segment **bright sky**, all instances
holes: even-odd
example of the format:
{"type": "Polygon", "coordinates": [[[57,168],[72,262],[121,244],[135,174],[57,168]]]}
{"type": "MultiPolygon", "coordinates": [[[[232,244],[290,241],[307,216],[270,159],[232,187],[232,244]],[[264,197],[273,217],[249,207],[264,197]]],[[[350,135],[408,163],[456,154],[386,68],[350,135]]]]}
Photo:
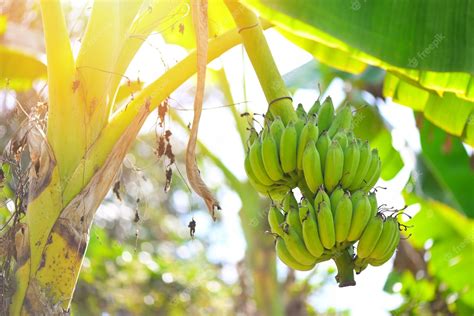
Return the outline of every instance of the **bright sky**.
{"type": "MultiPolygon", "coordinates": [[[[389,315],[388,311],[397,307],[402,301],[400,295],[388,295],[382,289],[392,264],[391,262],[377,268],[368,267],[360,276],[356,276],[357,286],[340,289],[333,279],[310,298],[310,302],[318,311],[333,307],[339,310],[350,310],[352,315],[389,315]]],[[[238,212],[240,207],[240,201],[237,195],[227,189],[218,198],[223,208],[220,225],[212,224],[206,211],[189,213],[189,218],[184,219],[183,225],[194,215],[200,226],[197,235],[206,233],[214,237],[208,252],[209,260],[224,263],[223,279],[229,282],[236,281],[237,275],[234,264],[243,258],[245,247],[245,242],[239,222],[238,212]]],[[[385,119],[394,127],[392,133],[394,146],[401,151],[406,166],[396,178],[387,183],[381,183],[388,190],[382,190],[378,196],[379,204],[385,203],[400,208],[405,204],[400,194],[407,180],[414,163],[412,151],[407,149],[407,145],[416,150],[420,148],[418,133],[411,110],[393,103],[386,104],[378,99],[378,106],[385,119]]],[[[240,178],[244,178],[243,160],[244,156],[237,133],[233,127],[234,122],[227,108],[203,111],[199,138],[240,178]]],[[[249,111],[262,113],[266,111],[267,104],[249,60],[242,57],[242,47],[238,46],[228,52],[211,64],[212,68],[224,67],[232,88],[232,92],[235,102],[248,101],[249,111]],[[244,77],[246,90],[244,94],[244,77]]],[[[178,60],[185,56],[186,52],[180,47],[165,44],[161,37],[155,35],[148,38],[129,68],[126,75],[133,79],[139,77],[142,82],[149,83],[165,70],[163,60],[167,66],[171,66],[178,60]]],[[[312,59],[311,55],[290,43],[275,31],[269,30],[266,34],[280,72],[284,74],[304,64],[312,59]]],[[[297,90],[294,96],[295,104],[302,102],[307,110],[317,97],[319,93],[316,88],[312,90],[297,90]]],[[[331,95],[336,105],[344,100],[343,80],[337,79],[332,82],[325,95],[331,95]]],[[[171,97],[179,103],[171,106],[192,108],[193,99],[180,88],[171,97]]],[[[204,178],[210,185],[223,183],[222,175],[212,166],[205,169],[204,178]]],[[[210,95],[203,107],[208,108],[224,105],[221,95],[210,95]]],[[[179,198],[175,198],[176,204],[187,210],[189,197],[184,194],[179,198]]],[[[143,128],[143,133],[152,130],[156,118],[150,118],[143,128]]],[[[186,141],[185,135],[172,127],[173,132],[184,145],[186,141]]],[[[193,111],[180,111],[186,122],[191,121],[193,111]]],[[[319,265],[321,271],[334,266],[334,262],[330,261],[319,265]]],[[[282,277],[286,272],[285,266],[279,262],[278,270],[282,277]]],[[[309,273],[298,272],[298,277],[305,278],[309,273]]],[[[238,109],[242,112],[246,111],[245,105],[238,105],[238,109]]],[[[102,207],[99,216],[106,216],[102,207]]],[[[314,281],[319,279],[321,274],[316,274],[314,281]]],[[[185,87],[189,88],[192,83],[188,82],[185,87]]],[[[199,199],[194,194],[192,199],[199,199]]]]}

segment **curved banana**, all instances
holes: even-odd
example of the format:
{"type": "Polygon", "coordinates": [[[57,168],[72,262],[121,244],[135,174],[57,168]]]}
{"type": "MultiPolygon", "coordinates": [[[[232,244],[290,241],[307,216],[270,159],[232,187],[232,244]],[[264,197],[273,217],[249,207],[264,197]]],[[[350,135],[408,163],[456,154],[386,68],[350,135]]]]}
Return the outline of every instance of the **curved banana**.
{"type": "Polygon", "coordinates": [[[306,120],[307,118],[307,114],[302,104],[300,103],[299,102],[295,111],[299,119],[306,120]]]}
{"type": "Polygon", "coordinates": [[[321,162],[321,167],[323,171],[324,171],[327,154],[330,143],[331,142],[329,137],[326,132],[322,132],[316,143],[317,150],[318,150],[321,162]]]}
{"type": "Polygon", "coordinates": [[[344,131],[338,131],[335,136],[332,137],[332,140],[336,140],[340,145],[343,150],[344,150],[347,148],[348,144],[348,140],[347,133],[344,131]]]}
{"type": "Polygon", "coordinates": [[[369,257],[368,259],[368,263],[373,266],[378,266],[382,265],[390,259],[393,255],[398,246],[400,239],[400,233],[397,228],[397,230],[393,239],[389,247],[382,258],[378,259],[373,258],[369,257]]]}
{"type": "Polygon", "coordinates": [[[353,208],[351,200],[348,193],[344,193],[337,205],[334,216],[335,226],[335,230],[336,242],[340,243],[344,242],[347,238],[351,225],[352,218],[353,208]]]}
{"type": "Polygon", "coordinates": [[[261,153],[261,143],[260,139],[256,139],[250,148],[249,156],[251,169],[259,182],[267,186],[271,186],[274,182],[268,175],[265,170],[263,159],[261,153]]]}
{"type": "Polygon", "coordinates": [[[333,216],[329,206],[324,200],[317,206],[316,210],[319,236],[322,244],[326,249],[330,249],[334,247],[335,243],[335,230],[333,216]]]}
{"type": "Polygon", "coordinates": [[[370,258],[374,260],[380,260],[390,251],[390,247],[397,238],[397,234],[399,238],[399,233],[398,224],[395,218],[389,216],[384,222],[382,232],[378,240],[376,245],[370,255],[370,258]]]}
{"type": "Polygon", "coordinates": [[[321,132],[325,131],[329,129],[334,118],[334,108],[331,97],[327,97],[321,106],[321,107],[318,112],[318,126],[321,132]]]}
{"type": "Polygon", "coordinates": [[[357,190],[357,191],[352,192],[351,196],[351,200],[353,205],[354,208],[355,206],[361,199],[367,195],[365,191],[361,190],[357,190]]]}
{"type": "Polygon", "coordinates": [[[372,178],[376,175],[377,169],[380,165],[379,166],[380,159],[378,155],[378,150],[376,149],[372,149],[371,154],[371,158],[369,167],[366,174],[364,175],[363,180],[361,184],[362,188],[367,190],[365,191],[369,191],[371,187],[367,189],[365,188],[367,188],[372,178]]]}
{"type": "Polygon", "coordinates": [[[284,178],[284,174],[280,164],[279,157],[278,148],[274,139],[271,133],[267,133],[264,137],[262,143],[262,157],[265,170],[269,177],[275,182],[280,180],[284,178]]]}
{"type": "Polygon", "coordinates": [[[341,186],[337,186],[335,190],[332,193],[330,197],[331,211],[332,211],[334,216],[335,212],[335,211],[338,204],[342,198],[345,193],[341,186]]]}
{"type": "Polygon", "coordinates": [[[312,193],[316,193],[318,189],[323,183],[324,180],[321,165],[320,156],[313,140],[309,140],[306,146],[303,156],[302,164],[304,177],[307,185],[312,193]]]}
{"type": "Polygon", "coordinates": [[[350,190],[355,190],[361,188],[363,183],[364,178],[370,166],[371,160],[371,154],[369,145],[367,141],[365,141],[360,148],[360,156],[359,163],[356,174],[353,180],[353,181],[349,187],[350,190]]]}
{"type": "Polygon", "coordinates": [[[281,136],[285,128],[285,126],[283,122],[279,116],[275,118],[275,120],[271,123],[270,128],[270,133],[273,137],[279,151],[280,146],[281,136]]]}
{"type": "Polygon", "coordinates": [[[370,192],[368,196],[371,207],[371,217],[376,216],[378,211],[378,204],[375,192],[370,192]]]}
{"type": "Polygon", "coordinates": [[[289,252],[284,240],[281,238],[277,238],[276,241],[275,245],[276,249],[276,253],[277,255],[284,264],[291,268],[295,270],[306,271],[308,271],[314,268],[315,264],[306,265],[302,264],[295,259],[289,252]]]}
{"type": "Polygon", "coordinates": [[[348,234],[347,239],[349,241],[355,241],[359,239],[362,233],[366,227],[370,219],[370,203],[367,196],[366,195],[355,204],[353,202],[353,214],[351,223],[351,227],[348,234]]]}
{"type": "Polygon", "coordinates": [[[334,119],[328,131],[329,136],[332,137],[339,131],[344,130],[348,130],[351,128],[352,124],[352,113],[349,105],[344,105],[338,112],[334,118],[334,119]]]}
{"type": "Polygon", "coordinates": [[[292,191],[290,191],[292,190],[288,191],[282,202],[283,211],[286,213],[288,213],[291,209],[292,208],[298,208],[298,203],[292,191]]]}
{"type": "Polygon", "coordinates": [[[245,158],[244,165],[248,178],[249,181],[256,190],[261,193],[266,193],[270,191],[271,187],[265,185],[259,181],[259,180],[253,172],[252,169],[249,156],[248,153],[245,158]]]}
{"type": "Polygon", "coordinates": [[[343,174],[341,182],[344,188],[349,188],[354,180],[356,175],[360,157],[360,152],[358,144],[356,140],[353,140],[344,151],[344,159],[343,174]]]}
{"type": "Polygon", "coordinates": [[[270,228],[271,228],[271,232],[280,235],[278,236],[282,236],[284,233],[281,225],[284,223],[285,219],[284,215],[282,213],[279,208],[275,205],[271,205],[267,216],[270,228]]]}
{"type": "Polygon", "coordinates": [[[293,122],[292,120],[284,130],[281,136],[280,147],[280,159],[282,170],[286,173],[290,173],[296,169],[297,157],[297,133],[293,122]]]}
{"type": "Polygon", "coordinates": [[[316,216],[313,208],[308,200],[304,199],[302,202],[302,205],[300,209],[300,217],[304,213],[306,213],[305,217],[303,217],[302,222],[303,239],[307,249],[314,257],[318,258],[322,256],[324,252],[324,248],[319,237],[316,216]]]}
{"type": "Polygon", "coordinates": [[[374,187],[374,186],[377,182],[380,176],[382,169],[382,164],[380,159],[377,155],[376,161],[377,159],[377,163],[376,170],[373,174],[370,180],[368,180],[365,187],[364,186],[364,190],[368,191],[372,188],[374,187]]]}
{"type": "Polygon", "coordinates": [[[361,272],[367,268],[368,264],[367,259],[363,259],[358,257],[356,257],[354,261],[354,272],[355,270],[356,274],[360,274],[361,272]]]}
{"type": "Polygon", "coordinates": [[[302,225],[300,220],[299,209],[298,207],[293,207],[295,206],[291,205],[286,217],[286,222],[289,226],[290,227],[294,229],[301,239],[303,235],[302,230],[302,225]]]}
{"type": "Polygon", "coordinates": [[[304,265],[311,265],[316,262],[316,258],[309,253],[304,244],[302,240],[298,234],[295,229],[286,224],[284,227],[285,234],[282,236],[284,240],[290,255],[294,258],[300,263],[304,265]]]}
{"type": "Polygon", "coordinates": [[[306,127],[307,120],[305,119],[297,119],[294,125],[295,127],[296,132],[297,136],[297,143],[298,143],[300,136],[304,127],[305,125],[306,127]]]}
{"type": "Polygon", "coordinates": [[[315,118],[310,118],[308,122],[303,128],[299,137],[298,143],[297,156],[297,166],[298,170],[303,170],[302,162],[305,149],[309,140],[313,140],[315,142],[317,141],[319,134],[318,127],[314,124],[315,118]]]}
{"type": "Polygon", "coordinates": [[[313,117],[317,115],[321,106],[321,105],[319,100],[316,100],[313,105],[308,112],[307,116],[309,117],[313,117]]]}
{"type": "Polygon", "coordinates": [[[333,140],[330,145],[328,149],[325,167],[324,172],[324,181],[326,189],[330,192],[336,187],[342,178],[343,170],[344,156],[343,151],[339,143],[335,140],[333,140]]]}
{"type": "Polygon", "coordinates": [[[324,201],[330,208],[331,206],[330,198],[322,186],[320,186],[314,200],[314,206],[315,212],[318,208],[318,205],[322,202],[324,201]]]}
{"type": "Polygon", "coordinates": [[[368,223],[359,240],[357,248],[357,256],[361,258],[366,258],[370,256],[376,245],[381,235],[383,228],[384,221],[383,220],[382,215],[378,215],[370,218],[368,223]]]}

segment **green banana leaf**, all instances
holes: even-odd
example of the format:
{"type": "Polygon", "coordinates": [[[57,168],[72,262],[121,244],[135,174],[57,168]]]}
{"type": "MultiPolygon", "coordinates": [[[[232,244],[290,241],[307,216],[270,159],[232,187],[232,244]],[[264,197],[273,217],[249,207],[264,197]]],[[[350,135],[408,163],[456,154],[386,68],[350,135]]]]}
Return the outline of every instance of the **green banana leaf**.
{"type": "Polygon", "coordinates": [[[456,138],[450,136],[426,120],[420,124],[420,136],[422,151],[418,156],[415,183],[417,189],[417,193],[422,197],[434,199],[442,202],[456,209],[470,218],[474,218],[474,205],[473,201],[474,191],[474,172],[470,165],[469,157],[461,142],[456,138]]]}
{"type": "Polygon", "coordinates": [[[367,65],[359,60],[352,57],[350,53],[327,46],[322,43],[296,35],[281,28],[277,28],[280,33],[286,38],[295,44],[309,52],[319,61],[336,69],[353,74],[360,74],[366,69],[367,65]]]}
{"type": "Polygon", "coordinates": [[[423,111],[426,118],[449,133],[458,136],[463,137],[465,142],[474,146],[474,122],[472,118],[474,111],[474,102],[464,100],[451,93],[446,93],[442,96],[419,87],[406,81],[401,79],[395,75],[387,74],[385,79],[384,88],[384,95],[392,98],[396,102],[410,107],[417,111],[423,111]]]}
{"type": "Polygon", "coordinates": [[[383,119],[375,106],[367,105],[358,105],[354,118],[354,133],[360,138],[364,140],[368,140],[372,148],[377,148],[382,164],[382,170],[381,177],[385,180],[391,180],[400,171],[404,164],[399,152],[392,146],[392,139],[391,134],[383,119]]]}
{"type": "Polygon", "coordinates": [[[0,45],[0,89],[7,88],[19,91],[25,91],[30,89],[34,80],[41,78],[46,78],[47,74],[46,66],[35,56],[7,47],[0,45]]]}
{"type": "MultiPolygon", "coordinates": [[[[467,132],[467,142],[472,144],[474,136],[474,127],[470,126],[466,114],[474,101],[474,79],[471,75],[474,71],[474,40],[468,33],[474,24],[474,20],[470,19],[474,11],[468,0],[462,0],[447,2],[438,0],[434,1],[423,0],[414,5],[407,0],[400,1],[386,0],[378,2],[361,0],[346,1],[342,0],[328,1],[319,0],[313,1],[298,0],[289,2],[281,0],[245,0],[247,4],[256,9],[264,17],[281,28],[282,33],[296,44],[307,50],[322,61],[334,66],[341,55],[345,56],[338,68],[351,72],[355,72],[349,60],[354,60],[379,67],[424,90],[420,98],[422,103],[428,92],[438,96],[438,100],[429,104],[427,116],[432,122],[453,134],[461,137],[463,127],[470,128],[467,132]],[[458,112],[458,106],[460,115],[444,120],[445,112],[458,112]],[[327,56],[336,56],[328,60],[327,56]]],[[[401,89],[399,95],[403,95],[405,90],[401,89]]],[[[409,98],[415,98],[414,94],[409,94],[409,98]]]]}
{"type": "Polygon", "coordinates": [[[373,58],[381,60],[397,67],[444,72],[474,72],[474,39],[470,33],[474,24],[473,16],[474,8],[469,0],[444,1],[440,0],[422,0],[415,3],[409,0],[387,0],[373,1],[355,0],[351,1],[341,0],[315,0],[311,1],[301,0],[286,1],[282,0],[245,0],[246,3],[255,8],[266,18],[291,27],[298,33],[322,37],[326,41],[339,41],[373,58]],[[412,58],[418,58],[415,63],[412,58]]]}
{"type": "Polygon", "coordinates": [[[466,218],[466,217],[447,205],[431,199],[425,199],[418,196],[413,193],[405,192],[406,203],[411,204],[418,203],[420,207],[420,211],[408,223],[413,226],[410,230],[411,236],[408,240],[418,249],[422,249],[428,240],[432,240],[432,245],[429,250],[428,271],[433,276],[448,287],[448,291],[457,293],[461,301],[472,309],[474,308],[474,274],[469,273],[474,265],[474,245],[473,241],[474,231],[474,220],[466,218]]]}

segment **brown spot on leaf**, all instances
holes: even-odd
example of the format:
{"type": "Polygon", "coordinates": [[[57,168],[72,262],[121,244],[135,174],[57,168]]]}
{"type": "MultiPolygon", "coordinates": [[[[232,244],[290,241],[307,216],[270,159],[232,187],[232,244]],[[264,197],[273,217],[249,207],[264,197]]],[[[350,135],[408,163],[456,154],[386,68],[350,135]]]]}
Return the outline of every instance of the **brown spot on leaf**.
{"type": "Polygon", "coordinates": [[[72,89],[74,93],[76,92],[80,85],[80,81],[78,80],[74,80],[72,84],[72,89]]]}

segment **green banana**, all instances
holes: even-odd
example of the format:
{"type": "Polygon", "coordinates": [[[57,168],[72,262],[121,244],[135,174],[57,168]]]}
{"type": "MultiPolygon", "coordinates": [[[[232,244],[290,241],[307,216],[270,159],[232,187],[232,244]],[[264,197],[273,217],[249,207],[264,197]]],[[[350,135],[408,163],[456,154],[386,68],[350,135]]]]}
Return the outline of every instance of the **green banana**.
{"type": "Polygon", "coordinates": [[[259,182],[267,186],[271,186],[274,182],[268,175],[265,170],[263,159],[261,153],[261,149],[262,145],[260,139],[258,139],[251,145],[249,155],[251,169],[259,182]]]}
{"type": "Polygon", "coordinates": [[[327,136],[327,132],[323,132],[318,139],[316,143],[317,150],[318,150],[321,161],[321,167],[324,172],[326,158],[329,146],[331,141],[328,135],[327,136]]]}
{"type": "Polygon", "coordinates": [[[366,192],[362,190],[358,190],[354,192],[353,191],[351,195],[351,199],[353,206],[354,208],[355,206],[362,198],[366,196],[366,192]]]}
{"type": "Polygon", "coordinates": [[[293,122],[292,120],[284,130],[281,136],[280,147],[280,160],[282,168],[285,173],[290,173],[296,169],[297,157],[297,133],[293,122]]]}
{"type": "Polygon", "coordinates": [[[291,268],[295,270],[306,271],[308,271],[314,268],[315,264],[315,263],[308,265],[306,265],[302,264],[295,259],[290,253],[286,245],[284,240],[282,238],[278,238],[277,237],[275,246],[276,248],[276,253],[277,255],[284,264],[291,268]]]}
{"type": "Polygon", "coordinates": [[[322,256],[324,252],[324,248],[319,237],[316,218],[315,212],[311,204],[308,200],[304,199],[302,202],[302,205],[300,209],[300,217],[304,213],[306,213],[302,220],[302,225],[303,239],[305,243],[307,249],[314,257],[318,258],[322,256]]]}
{"type": "Polygon", "coordinates": [[[343,150],[345,150],[346,149],[348,145],[348,141],[347,134],[345,131],[340,131],[336,133],[336,134],[332,139],[337,141],[340,145],[343,150]]]}
{"type": "Polygon", "coordinates": [[[351,227],[348,234],[347,239],[349,241],[355,241],[359,239],[367,225],[370,219],[370,203],[366,195],[355,204],[353,202],[353,214],[351,223],[351,227]]]}
{"type": "Polygon", "coordinates": [[[373,217],[377,215],[378,209],[378,203],[377,201],[375,192],[370,192],[368,196],[371,207],[371,217],[373,217]]]}
{"type": "Polygon", "coordinates": [[[353,140],[344,151],[344,159],[343,174],[341,182],[344,188],[349,188],[353,181],[356,175],[359,163],[360,155],[359,147],[356,140],[353,140]]]}
{"type": "Polygon", "coordinates": [[[358,165],[356,174],[353,180],[353,181],[349,187],[350,190],[355,190],[361,188],[363,183],[364,177],[366,174],[370,166],[371,160],[371,154],[369,145],[367,141],[365,141],[360,148],[360,154],[359,165],[358,165]]]}
{"type": "Polygon", "coordinates": [[[247,154],[245,158],[244,165],[247,175],[249,180],[252,184],[258,191],[262,193],[266,193],[270,188],[269,186],[265,185],[262,183],[260,181],[254,173],[252,169],[249,154],[247,154]],[[265,189],[262,192],[261,189],[265,189]]]}
{"type": "Polygon", "coordinates": [[[352,141],[356,140],[356,139],[353,132],[352,131],[348,131],[346,134],[348,142],[348,146],[352,141]]]}
{"type": "Polygon", "coordinates": [[[265,170],[269,177],[274,181],[278,181],[284,178],[284,174],[282,169],[280,165],[278,149],[275,141],[271,133],[267,133],[264,137],[262,143],[262,157],[265,170]]]}
{"type": "Polygon", "coordinates": [[[273,137],[277,146],[278,151],[280,147],[281,136],[285,128],[285,126],[280,117],[279,116],[275,118],[275,120],[271,123],[270,128],[270,133],[273,137]]]}
{"type": "Polygon", "coordinates": [[[376,157],[377,163],[376,170],[373,174],[370,180],[368,180],[366,185],[364,188],[364,190],[369,191],[377,182],[380,176],[382,169],[382,164],[380,159],[377,155],[377,159],[376,157]]]}
{"type": "Polygon", "coordinates": [[[297,144],[298,142],[301,134],[304,127],[307,123],[307,120],[305,119],[300,119],[296,120],[295,124],[294,124],[297,136],[297,144]]]}
{"type": "Polygon", "coordinates": [[[334,108],[331,97],[327,97],[326,99],[321,106],[321,107],[318,112],[318,126],[321,132],[325,131],[329,129],[334,118],[334,108]]]}
{"type": "Polygon", "coordinates": [[[303,170],[303,168],[302,164],[304,152],[306,148],[306,146],[309,140],[313,140],[315,142],[317,141],[319,134],[318,128],[314,123],[315,118],[310,118],[307,124],[303,128],[298,141],[297,158],[297,166],[298,170],[303,170]]]}
{"type": "Polygon", "coordinates": [[[307,118],[307,114],[302,104],[300,102],[297,106],[296,111],[297,116],[299,119],[306,120],[307,118]]]}
{"type": "Polygon", "coordinates": [[[286,213],[287,213],[293,208],[298,208],[298,203],[292,191],[288,191],[282,202],[283,211],[286,213]]]}
{"type": "Polygon", "coordinates": [[[324,171],[324,181],[326,189],[330,192],[336,187],[342,178],[343,170],[344,156],[342,148],[336,140],[333,140],[330,145],[328,149],[325,168],[324,171]]]}
{"type": "Polygon", "coordinates": [[[330,197],[331,211],[332,211],[334,216],[335,212],[335,211],[338,204],[345,193],[343,189],[339,186],[332,192],[332,193],[330,197]]]}
{"type": "Polygon", "coordinates": [[[324,201],[323,201],[317,205],[317,219],[319,236],[322,244],[326,249],[330,249],[334,247],[335,243],[335,232],[334,221],[332,213],[330,209],[330,205],[324,201]]]}
{"type": "Polygon", "coordinates": [[[332,137],[339,131],[348,129],[347,130],[351,129],[352,123],[352,113],[349,105],[344,105],[338,112],[334,118],[334,119],[328,131],[329,136],[332,137]]]}
{"type": "MultiPolygon", "coordinates": [[[[371,152],[371,158],[369,167],[366,174],[364,175],[363,180],[361,184],[362,188],[366,189],[368,186],[372,177],[376,175],[377,169],[380,165],[379,166],[380,159],[378,155],[378,150],[374,148],[371,152]]],[[[366,190],[367,191],[369,191],[371,187],[366,190]]]]}
{"type": "Polygon", "coordinates": [[[288,250],[291,256],[295,258],[298,262],[304,265],[311,265],[316,262],[316,258],[309,253],[305,246],[303,241],[294,228],[286,224],[284,227],[285,234],[282,236],[284,240],[288,250]]]}
{"type": "Polygon", "coordinates": [[[343,243],[347,238],[351,225],[353,209],[352,203],[350,197],[348,193],[344,193],[337,205],[334,216],[335,220],[335,234],[337,243],[343,243]]]}
{"type": "Polygon", "coordinates": [[[286,219],[286,223],[295,230],[301,239],[303,235],[302,230],[302,225],[300,220],[299,209],[298,207],[293,207],[295,206],[291,205],[288,212],[287,213],[286,219]]]}
{"type": "Polygon", "coordinates": [[[371,217],[365,229],[362,234],[358,243],[357,250],[357,256],[361,258],[366,258],[370,256],[376,245],[381,235],[383,228],[383,219],[380,213],[378,216],[371,217]]]}
{"type": "Polygon", "coordinates": [[[368,264],[367,260],[362,258],[356,257],[354,261],[354,272],[355,270],[356,274],[360,274],[361,272],[367,268],[368,264]]]}
{"type": "Polygon", "coordinates": [[[321,105],[319,101],[320,100],[316,100],[313,105],[308,112],[307,116],[310,117],[316,116],[318,113],[321,106],[321,105]]]}
{"type": "Polygon", "coordinates": [[[324,201],[330,208],[331,206],[330,198],[322,186],[320,186],[318,191],[315,197],[314,202],[314,206],[315,210],[317,210],[320,203],[324,201]]]}
{"type": "Polygon", "coordinates": [[[320,159],[320,156],[313,140],[309,140],[306,146],[303,156],[302,164],[305,181],[312,193],[316,193],[318,189],[323,183],[323,176],[320,159]]]}
{"type": "Polygon", "coordinates": [[[378,266],[382,265],[390,259],[393,255],[398,246],[400,239],[400,234],[398,230],[398,228],[393,239],[390,245],[381,259],[368,258],[368,263],[373,266],[378,266]]]}
{"type": "Polygon", "coordinates": [[[384,222],[383,228],[380,237],[377,242],[376,245],[370,255],[370,258],[374,260],[381,260],[390,251],[390,247],[397,238],[397,234],[399,236],[398,224],[395,218],[389,216],[384,222]]]}
{"type": "Polygon", "coordinates": [[[284,233],[281,225],[284,223],[285,219],[284,215],[282,213],[279,208],[275,205],[271,205],[267,216],[268,218],[269,225],[271,229],[271,232],[280,235],[278,236],[282,236],[284,233]]]}

